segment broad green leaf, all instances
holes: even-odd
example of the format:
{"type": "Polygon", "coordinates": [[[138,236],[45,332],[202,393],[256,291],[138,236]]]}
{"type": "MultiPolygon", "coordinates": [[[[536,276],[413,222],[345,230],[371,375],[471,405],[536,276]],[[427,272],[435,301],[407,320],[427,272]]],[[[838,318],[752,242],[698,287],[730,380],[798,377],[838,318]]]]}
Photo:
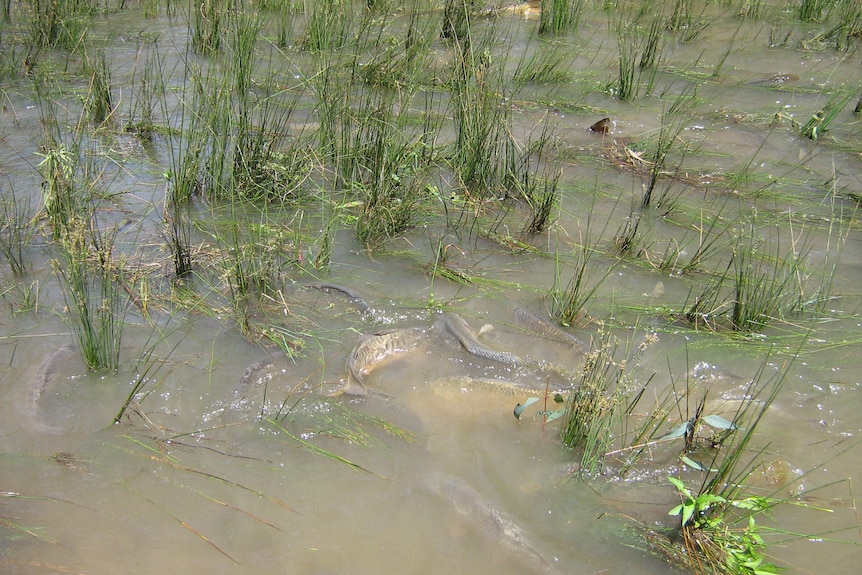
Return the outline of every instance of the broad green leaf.
{"type": "Polygon", "coordinates": [[[684,436],[689,430],[691,425],[690,421],[686,421],[681,424],[657,439],[659,440],[674,439],[684,436]]]}
{"type": "Polygon", "coordinates": [[[683,463],[696,470],[704,472],[717,472],[717,469],[711,469],[705,466],[700,463],[693,460],[686,455],[682,455],[681,459],[683,463]]]}
{"type": "Polygon", "coordinates": [[[539,400],[539,398],[530,397],[525,400],[524,404],[518,403],[514,409],[514,416],[519,420],[521,415],[526,408],[539,400]]]}
{"type": "Polygon", "coordinates": [[[722,417],[717,415],[708,415],[704,417],[701,420],[716,429],[725,430],[729,429],[734,430],[738,429],[738,426],[722,417]]]}
{"type": "Polygon", "coordinates": [[[669,476],[668,481],[677,488],[679,492],[686,496],[687,498],[691,499],[693,498],[691,494],[685,486],[683,482],[675,477],[669,476]]]}
{"type": "Polygon", "coordinates": [[[562,416],[566,413],[565,410],[556,410],[558,411],[545,412],[546,422],[550,422],[562,416]]]}
{"type": "Polygon", "coordinates": [[[767,498],[753,496],[744,499],[731,501],[731,504],[735,507],[742,509],[760,511],[770,508],[770,500],[767,498]]]}
{"type": "Polygon", "coordinates": [[[560,404],[565,403],[565,398],[559,393],[555,393],[554,397],[553,398],[554,402],[560,404]]]}

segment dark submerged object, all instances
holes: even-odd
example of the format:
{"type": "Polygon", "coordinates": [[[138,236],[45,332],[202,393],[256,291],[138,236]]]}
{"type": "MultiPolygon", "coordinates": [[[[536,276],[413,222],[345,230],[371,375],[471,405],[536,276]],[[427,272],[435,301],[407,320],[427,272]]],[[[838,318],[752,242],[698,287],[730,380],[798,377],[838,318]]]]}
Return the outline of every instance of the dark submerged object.
{"type": "Polygon", "coordinates": [[[609,117],[605,117],[596,122],[589,127],[588,131],[592,133],[596,133],[605,134],[609,132],[609,127],[611,120],[609,117]]]}
{"type": "Polygon", "coordinates": [[[511,365],[520,365],[524,362],[512,353],[495,350],[479,342],[477,337],[470,326],[461,316],[456,313],[451,312],[443,315],[442,321],[443,325],[447,332],[454,336],[465,350],[474,355],[511,365]]]}
{"type": "Polygon", "coordinates": [[[795,82],[799,80],[799,76],[797,74],[789,73],[778,73],[766,78],[752,80],[745,83],[748,86],[780,86],[789,82],[795,82]]]}
{"type": "Polygon", "coordinates": [[[520,527],[507,515],[496,509],[490,501],[465,480],[459,477],[431,470],[426,477],[429,490],[446,503],[492,545],[507,553],[530,573],[550,575],[558,575],[559,571],[539,552],[520,527]]]}

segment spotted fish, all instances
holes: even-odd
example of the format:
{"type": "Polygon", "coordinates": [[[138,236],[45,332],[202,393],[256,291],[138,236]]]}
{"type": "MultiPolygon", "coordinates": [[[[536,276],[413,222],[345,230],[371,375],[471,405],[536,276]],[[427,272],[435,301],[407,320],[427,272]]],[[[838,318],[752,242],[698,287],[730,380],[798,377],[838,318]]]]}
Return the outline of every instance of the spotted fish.
{"type": "Polygon", "coordinates": [[[459,477],[435,471],[427,474],[428,489],[435,494],[445,503],[450,505],[460,516],[468,521],[489,543],[502,549],[531,573],[551,575],[558,575],[558,571],[535,547],[528,539],[522,529],[509,517],[495,508],[488,499],[483,496],[465,480],[459,477]]]}

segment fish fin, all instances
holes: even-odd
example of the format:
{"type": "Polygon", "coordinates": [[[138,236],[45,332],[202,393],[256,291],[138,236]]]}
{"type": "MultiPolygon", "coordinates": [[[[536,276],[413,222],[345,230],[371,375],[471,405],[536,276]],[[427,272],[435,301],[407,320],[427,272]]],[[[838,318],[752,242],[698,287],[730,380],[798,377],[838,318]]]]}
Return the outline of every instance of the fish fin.
{"type": "Polygon", "coordinates": [[[363,396],[367,395],[368,391],[367,387],[357,378],[353,374],[352,372],[348,371],[347,381],[344,387],[340,390],[340,394],[359,396],[363,396]]]}

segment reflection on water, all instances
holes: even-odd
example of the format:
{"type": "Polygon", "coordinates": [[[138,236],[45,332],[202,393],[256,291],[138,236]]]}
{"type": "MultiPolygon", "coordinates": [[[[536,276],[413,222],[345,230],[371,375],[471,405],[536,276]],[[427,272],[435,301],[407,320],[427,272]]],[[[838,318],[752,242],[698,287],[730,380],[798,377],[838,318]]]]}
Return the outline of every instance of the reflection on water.
{"type": "MultiPolygon", "coordinates": [[[[783,389],[760,423],[754,447],[761,459],[748,483],[760,493],[785,495],[834,513],[779,507],[772,524],[790,533],[824,533],[856,524],[854,503],[846,478],[859,479],[859,451],[851,448],[860,431],[859,287],[862,276],[856,207],[847,195],[861,193],[857,119],[845,109],[832,129],[830,145],[801,138],[795,128],[826,103],[820,89],[859,75],[858,64],[833,51],[769,48],[765,25],[720,12],[697,42],[680,42],[670,34],[652,94],[627,104],[596,88],[616,75],[616,39],[605,11],[585,12],[577,33],[554,40],[567,49],[570,81],[550,86],[527,84],[513,105],[513,134],[526,135],[551,114],[564,191],[549,232],[522,239],[511,213],[502,214],[493,233],[469,222],[457,231],[438,214],[372,253],[357,243],[352,225],[333,232],[332,260],[325,277],[285,277],[272,301],[290,357],[267,340],[249,342],[226,306],[204,311],[185,299],[196,291],[228,300],[222,284],[170,284],[161,207],[172,152],[165,134],[143,144],[131,134],[94,135],[94,154],[109,159],[98,221],[117,224],[120,249],[147,254],[145,269],[175,299],[128,311],[119,374],[88,373],[63,320],[65,300],[52,270],[53,246],[39,238],[30,251],[34,267],[23,280],[3,271],[0,401],[0,571],[14,573],[115,573],[132,568],[141,573],[289,573],[293,575],[408,573],[667,573],[667,564],[640,549],[634,525],[672,525],[666,512],[679,501],[665,478],[676,473],[695,486],[703,475],[681,464],[678,444],[657,445],[627,476],[578,479],[571,472],[576,455],[560,447],[557,422],[543,423],[536,411],[558,409],[551,396],[578,384],[580,367],[604,329],[612,331],[633,350],[652,332],[659,338],[641,359],[640,378],[651,382],[642,409],[670,390],[691,389],[689,398],[669,411],[667,429],[690,418],[695,403],[705,397],[706,412],[732,418],[761,369],[765,380],[790,365],[783,389]],[[823,279],[834,299],[748,336],[714,335],[678,320],[708,269],[729,265],[732,242],[707,243],[715,232],[737,233],[738,218],[764,213],[779,242],[812,258],[798,274],[823,279]],[[693,144],[666,185],[635,256],[620,259],[610,246],[640,200],[649,163],[637,143],[660,130],[662,116],[685,86],[697,86],[698,112],[678,136],[693,144]],[[604,279],[580,324],[562,329],[546,324],[553,285],[568,282],[586,243],[596,246],[589,277],[604,279]],[[135,384],[145,385],[117,424],[113,419],[135,384]],[[531,395],[540,399],[519,421],[512,409],[531,395]],[[673,262],[687,262],[700,248],[705,262],[681,273],[673,262]],[[338,393],[359,376],[366,395],[338,393]],[[32,281],[40,285],[38,308],[26,305],[32,281]],[[443,311],[460,315],[467,327],[447,326],[443,311]],[[736,38],[718,75],[712,73],[731,38],[736,38]],[[384,333],[410,334],[410,341],[384,342],[384,333]],[[163,339],[154,362],[146,360],[154,338],[163,339]],[[441,246],[449,275],[440,274],[441,246]],[[835,276],[822,275],[840,260],[835,276]]],[[[114,91],[127,99],[145,29],[159,35],[167,69],[183,72],[201,64],[186,54],[187,24],[133,10],[110,15],[95,28],[111,55],[114,91]]],[[[0,163],[11,188],[39,202],[39,103],[26,82],[5,81],[0,163]]],[[[816,542],[796,541],[769,549],[775,561],[802,572],[849,573],[858,568],[860,550],[822,538],[816,542]]],[[[533,35],[538,22],[510,11],[478,25],[505,27],[513,55],[549,47],[533,35]]],[[[209,229],[225,213],[201,200],[194,242],[201,262],[214,252],[209,229]]],[[[61,122],[77,120],[79,79],[57,78],[61,122]]],[[[285,63],[270,44],[268,28],[258,52],[275,52],[286,78],[299,78],[310,54],[290,48],[285,63]]],[[[311,104],[302,99],[293,128],[316,130],[311,104]]],[[[808,28],[775,13],[773,27],[807,37],[808,28]]],[[[435,71],[443,77],[453,48],[437,40],[435,71]]],[[[179,105],[181,77],[173,77],[161,115],[179,105]]],[[[319,232],[317,216],[299,212],[284,217],[319,232]]],[[[297,240],[297,270],[317,254],[297,240]]],[[[448,198],[449,173],[434,184],[448,198]]],[[[448,123],[439,139],[456,138],[448,123]]]]}

